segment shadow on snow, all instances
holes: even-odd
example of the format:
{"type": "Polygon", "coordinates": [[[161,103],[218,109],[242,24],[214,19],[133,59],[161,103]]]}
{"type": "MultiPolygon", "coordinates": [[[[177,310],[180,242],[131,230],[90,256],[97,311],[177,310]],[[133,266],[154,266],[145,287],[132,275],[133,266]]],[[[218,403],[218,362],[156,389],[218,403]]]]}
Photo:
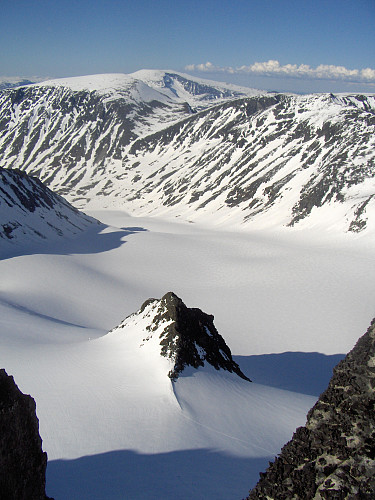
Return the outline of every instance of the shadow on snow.
{"type": "Polygon", "coordinates": [[[302,352],[286,352],[279,354],[271,354],[248,356],[233,356],[234,360],[238,363],[241,369],[253,382],[274,387],[317,397],[327,388],[329,380],[332,376],[332,371],[339,361],[345,357],[345,354],[326,355],[315,352],[310,353],[302,352]]]}
{"type": "Polygon", "coordinates": [[[24,243],[16,241],[13,245],[8,245],[2,249],[0,247],[0,260],[25,255],[41,254],[58,255],[87,254],[101,253],[118,248],[126,242],[126,237],[143,232],[147,232],[147,229],[140,227],[126,227],[114,230],[108,232],[104,232],[109,226],[102,224],[89,228],[76,235],[68,237],[62,237],[49,240],[32,241],[24,243]]]}
{"type": "MultiPolygon", "coordinates": [[[[128,498],[134,500],[191,500],[225,500],[245,498],[250,490],[259,479],[259,472],[264,471],[273,457],[242,458],[229,455],[212,450],[201,449],[152,454],[141,454],[130,450],[114,451],[72,460],[55,460],[48,462],[47,475],[47,493],[60,500],[113,500],[128,498]]],[[[254,382],[296,392],[317,396],[325,390],[332,375],[333,368],[344,356],[343,354],[325,355],[319,353],[287,352],[286,353],[249,356],[233,356],[241,368],[254,382]]]]}
{"type": "Polygon", "coordinates": [[[267,467],[270,458],[239,458],[204,449],[188,450],[154,454],[140,454],[130,450],[116,451],[70,460],[55,460],[47,463],[47,494],[59,500],[113,500],[117,499],[168,500],[221,500],[236,500],[246,497],[251,487],[257,483],[259,472],[267,467]]]}

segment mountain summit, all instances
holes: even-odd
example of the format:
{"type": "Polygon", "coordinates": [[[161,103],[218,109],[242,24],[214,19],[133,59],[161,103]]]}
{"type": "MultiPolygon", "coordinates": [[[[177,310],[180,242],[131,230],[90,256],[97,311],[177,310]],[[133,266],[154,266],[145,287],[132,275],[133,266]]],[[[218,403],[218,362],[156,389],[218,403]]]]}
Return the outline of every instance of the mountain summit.
{"type": "Polygon", "coordinates": [[[218,104],[226,102],[230,100],[266,94],[266,92],[251,88],[194,77],[190,75],[174,71],[154,70],[140,70],[128,76],[130,76],[141,81],[150,87],[164,94],[173,100],[180,99],[187,103],[196,111],[206,109],[214,104],[218,104]]]}
{"type": "Polygon", "coordinates": [[[232,357],[231,353],[222,336],[218,332],[213,323],[214,317],[201,311],[197,308],[188,308],[179,297],[172,292],[168,292],[160,300],[151,298],[142,305],[139,311],[129,316],[116,328],[111,333],[137,324],[141,332],[146,333],[139,348],[152,345],[159,351],[160,355],[172,361],[168,375],[175,382],[185,368],[189,366],[197,369],[207,364],[212,366],[217,370],[222,369],[236,374],[244,380],[251,381],[243,373],[232,357]]]}

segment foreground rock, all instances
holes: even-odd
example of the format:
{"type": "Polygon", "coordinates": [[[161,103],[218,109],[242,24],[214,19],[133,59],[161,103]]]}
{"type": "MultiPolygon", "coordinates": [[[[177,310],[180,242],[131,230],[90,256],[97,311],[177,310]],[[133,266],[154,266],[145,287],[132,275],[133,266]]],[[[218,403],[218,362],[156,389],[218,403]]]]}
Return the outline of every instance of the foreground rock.
{"type": "Polygon", "coordinates": [[[247,499],[305,499],[373,499],[375,490],[375,318],[365,335],[361,337],[351,352],[336,367],[328,387],[308,414],[306,426],[298,428],[291,441],[284,446],[279,456],[262,476],[260,480],[247,499]]]}
{"type": "Polygon", "coordinates": [[[39,426],[35,411],[37,407],[32,397],[24,394],[19,390],[12,377],[7,375],[6,371],[1,368],[0,373],[0,498],[8,500],[48,500],[45,491],[47,456],[42,450],[42,441],[39,434],[39,426]]]}
{"type": "Polygon", "coordinates": [[[160,299],[149,299],[142,305],[141,309],[124,320],[115,330],[125,328],[136,323],[139,325],[140,332],[145,331],[149,334],[142,341],[141,347],[146,343],[157,343],[156,347],[160,355],[171,360],[171,368],[168,375],[174,382],[185,368],[189,366],[197,369],[207,364],[218,370],[222,369],[236,374],[243,379],[250,381],[248,377],[242,373],[238,365],[233,359],[229,348],[213,323],[214,317],[201,311],[197,308],[188,308],[179,297],[172,292],[168,292],[160,299]]]}

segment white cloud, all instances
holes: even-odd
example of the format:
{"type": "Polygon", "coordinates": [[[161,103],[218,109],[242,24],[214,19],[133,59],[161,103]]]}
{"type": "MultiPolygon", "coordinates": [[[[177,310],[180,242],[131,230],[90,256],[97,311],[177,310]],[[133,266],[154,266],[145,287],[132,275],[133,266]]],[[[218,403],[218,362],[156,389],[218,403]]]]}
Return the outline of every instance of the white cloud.
{"type": "Polygon", "coordinates": [[[185,66],[185,70],[189,71],[212,72],[236,73],[237,71],[230,67],[221,67],[213,65],[210,61],[205,63],[197,64],[193,64],[185,66]]]}
{"type": "Polygon", "coordinates": [[[375,70],[370,68],[366,68],[361,70],[361,75],[363,79],[366,79],[370,81],[375,81],[375,70]]]}
{"type": "Polygon", "coordinates": [[[293,64],[280,65],[279,61],[275,60],[270,60],[266,62],[256,62],[248,66],[244,65],[236,68],[216,66],[209,62],[198,64],[191,64],[184,67],[187,71],[210,72],[208,73],[221,72],[235,74],[252,74],[262,76],[279,76],[309,79],[317,79],[338,80],[350,82],[360,82],[375,83],[375,70],[370,68],[358,69],[348,69],[343,66],[327,65],[322,64],[314,68],[304,64],[297,65],[293,64]]]}

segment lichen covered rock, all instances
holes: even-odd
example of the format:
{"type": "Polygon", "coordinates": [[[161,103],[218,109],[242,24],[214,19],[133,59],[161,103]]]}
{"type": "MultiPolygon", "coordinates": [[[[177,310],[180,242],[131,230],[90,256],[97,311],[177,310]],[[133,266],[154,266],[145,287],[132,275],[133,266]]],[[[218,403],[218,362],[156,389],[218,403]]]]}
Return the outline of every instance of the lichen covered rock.
{"type": "Polygon", "coordinates": [[[375,318],[365,335],[361,337],[351,352],[336,367],[328,387],[308,414],[306,426],[297,429],[291,441],[284,446],[279,456],[261,476],[260,480],[249,496],[249,500],[260,499],[302,499],[307,500],[336,499],[340,500],[357,498],[369,500],[374,498],[375,486],[375,318]]]}

